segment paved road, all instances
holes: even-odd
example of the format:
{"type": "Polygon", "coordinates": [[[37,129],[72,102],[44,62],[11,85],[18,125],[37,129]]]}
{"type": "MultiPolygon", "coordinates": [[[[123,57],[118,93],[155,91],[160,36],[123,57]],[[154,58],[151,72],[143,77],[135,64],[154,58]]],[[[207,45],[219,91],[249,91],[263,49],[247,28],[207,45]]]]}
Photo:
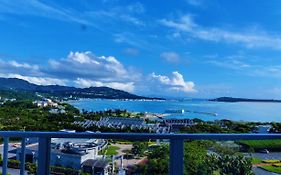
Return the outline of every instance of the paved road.
{"type": "MultiPolygon", "coordinates": [[[[8,168],[8,173],[10,173],[12,175],[20,175],[20,170],[18,169],[14,169],[8,168]]],[[[2,173],[2,168],[0,165],[0,167],[2,173]]],[[[27,175],[27,172],[25,172],[25,175],[27,175]]]]}
{"type": "Polygon", "coordinates": [[[253,167],[253,171],[255,175],[279,175],[281,174],[269,172],[264,170],[260,168],[255,167],[254,169],[253,167]]]}
{"type": "Polygon", "coordinates": [[[266,160],[270,160],[274,159],[277,160],[281,160],[281,152],[272,152],[267,154],[263,153],[252,153],[252,157],[261,158],[259,159],[266,160]]]}
{"type": "MultiPolygon", "coordinates": [[[[18,169],[14,169],[8,168],[8,173],[10,173],[12,175],[18,175],[20,174],[20,170],[18,169]]],[[[16,143],[9,143],[9,147],[8,150],[12,150],[17,148],[13,147],[13,145],[16,143]]],[[[2,156],[3,150],[3,144],[1,144],[0,147],[0,153],[2,156]]],[[[16,155],[14,154],[10,154],[9,152],[8,157],[11,158],[9,157],[13,157],[16,155]]],[[[0,166],[0,172],[2,172],[2,166],[0,166]]],[[[27,172],[24,173],[27,175],[27,172]]]]}
{"type": "MultiPolygon", "coordinates": [[[[9,152],[11,150],[13,150],[17,148],[12,146],[16,143],[9,143],[9,149],[8,147],[9,152]]],[[[13,157],[17,155],[15,154],[14,154],[8,153],[8,158],[12,158],[13,157]]],[[[2,156],[3,150],[3,144],[1,144],[0,147],[0,153],[2,156]]]]}
{"type": "MultiPolygon", "coordinates": [[[[274,159],[277,160],[281,160],[281,152],[272,152],[267,154],[263,153],[251,153],[252,157],[258,158],[264,160],[270,160],[274,159]]],[[[255,174],[256,175],[279,175],[281,174],[269,172],[264,170],[260,168],[255,167],[254,166],[253,171],[255,174]]],[[[251,157],[250,154],[243,154],[246,156],[251,157]]]]}

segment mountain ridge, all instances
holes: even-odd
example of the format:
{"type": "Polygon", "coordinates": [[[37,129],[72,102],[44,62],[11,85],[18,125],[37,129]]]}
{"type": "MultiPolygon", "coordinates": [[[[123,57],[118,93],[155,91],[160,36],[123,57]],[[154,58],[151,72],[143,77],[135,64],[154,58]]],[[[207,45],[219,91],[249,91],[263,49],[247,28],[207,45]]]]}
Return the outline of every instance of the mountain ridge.
{"type": "Polygon", "coordinates": [[[270,102],[281,103],[281,100],[269,99],[258,99],[242,98],[226,97],[218,97],[220,98],[209,99],[209,101],[224,102],[270,102]]]}
{"type": "Polygon", "coordinates": [[[165,100],[162,98],[158,98],[141,96],[133,94],[130,93],[122,90],[115,89],[108,87],[96,87],[80,88],[68,86],[54,85],[39,85],[32,83],[29,82],[25,80],[16,78],[6,78],[0,77],[0,90],[9,90],[26,91],[31,92],[46,93],[59,97],[70,97],[70,96],[78,98],[95,98],[116,99],[136,99],[165,100]]]}

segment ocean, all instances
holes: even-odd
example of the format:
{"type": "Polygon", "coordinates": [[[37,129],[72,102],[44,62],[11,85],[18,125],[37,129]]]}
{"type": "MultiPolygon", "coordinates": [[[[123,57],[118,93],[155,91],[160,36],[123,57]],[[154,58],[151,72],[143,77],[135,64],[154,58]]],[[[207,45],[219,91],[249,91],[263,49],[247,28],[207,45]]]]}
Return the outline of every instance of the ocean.
{"type": "Polygon", "coordinates": [[[74,101],[68,101],[68,103],[76,107],[81,110],[83,109],[89,111],[98,111],[110,109],[125,109],[132,112],[140,112],[161,113],[165,113],[166,110],[179,110],[192,111],[190,112],[186,112],[183,114],[172,114],[166,118],[198,118],[207,121],[215,120],[220,119],[227,119],[235,121],[243,121],[266,122],[281,122],[281,103],[271,103],[249,102],[238,102],[234,103],[218,102],[213,102],[205,100],[177,100],[155,101],[127,101],[117,100],[95,99],[81,99],[74,101]],[[207,114],[201,114],[203,113],[209,113],[207,114]],[[212,114],[218,114],[216,115],[210,115],[212,114]]]}

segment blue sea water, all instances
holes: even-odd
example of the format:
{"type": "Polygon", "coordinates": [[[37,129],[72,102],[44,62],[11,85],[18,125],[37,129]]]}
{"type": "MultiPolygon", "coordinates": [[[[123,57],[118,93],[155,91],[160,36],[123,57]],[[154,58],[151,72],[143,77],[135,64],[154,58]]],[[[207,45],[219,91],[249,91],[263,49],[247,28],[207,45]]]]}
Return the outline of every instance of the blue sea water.
{"type": "Polygon", "coordinates": [[[237,121],[246,121],[277,122],[281,122],[281,103],[268,103],[246,102],[229,103],[221,102],[214,102],[203,100],[186,100],[182,101],[178,100],[154,101],[128,101],[114,100],[92,99],[79,99],[81,100],[71,101],[67,102],[81,110],[83,109],[89,111],[97,111],[109,109],[125,109],[129,111],[136,112],[141,112],[164,113],[168,109],[182,109],[190,111],[194,111],[212,113],[216,113],[218,116],[204,114],[200,114],[189,112],[185,112],[183,115],[179,114],[173,114],[167,118],[199,118],[206,121],[210,120],[223,119],[227,119],[237,121]]]}

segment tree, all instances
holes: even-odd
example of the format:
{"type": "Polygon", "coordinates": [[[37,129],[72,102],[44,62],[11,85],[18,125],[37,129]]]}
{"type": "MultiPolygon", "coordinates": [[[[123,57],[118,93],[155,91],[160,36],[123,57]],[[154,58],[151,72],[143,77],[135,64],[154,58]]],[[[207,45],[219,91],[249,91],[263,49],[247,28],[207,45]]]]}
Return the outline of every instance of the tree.
{"type": "Polygon", "coordinates": [[[252,169],[252,165],[251,160],[241,155],[232,156],[226,155],[222,155],[224,156],[219,156],[218,159],[219,167],[221,170],[220,174],[223,175],[227,174],[236,175],[242,175],[240,174],[247,175],[253,175],[252,169]]]}
{"type": "MultiPolygon", "coordinates": [[[[223,149],[217,149],[216,154],[207,155],[207,149],[214,146],[214,143],[209,141],[193,141],[185,143],[184,149],[184,175],[213,175],[214,172],[218,172],[222,175],[251,175],[253,174],[251,169],[252,167],[250,159],[246,158],[242,155],[232,153],[225,148],[223,149]]],[[[148,154],[148,162],[143,169],[143,174],[168,174],[169,151],[169,147],[167,146],[162,146],[155,149],[148,154]]]]}
{"type": "Polygon", "coordinates": [[[133,145],[132,150],[131,150],[134,155],[137,156],[141,156],[145,153],[144,152],[148,147],[148,146],[147,142],[134,142],[133,145]]]}

